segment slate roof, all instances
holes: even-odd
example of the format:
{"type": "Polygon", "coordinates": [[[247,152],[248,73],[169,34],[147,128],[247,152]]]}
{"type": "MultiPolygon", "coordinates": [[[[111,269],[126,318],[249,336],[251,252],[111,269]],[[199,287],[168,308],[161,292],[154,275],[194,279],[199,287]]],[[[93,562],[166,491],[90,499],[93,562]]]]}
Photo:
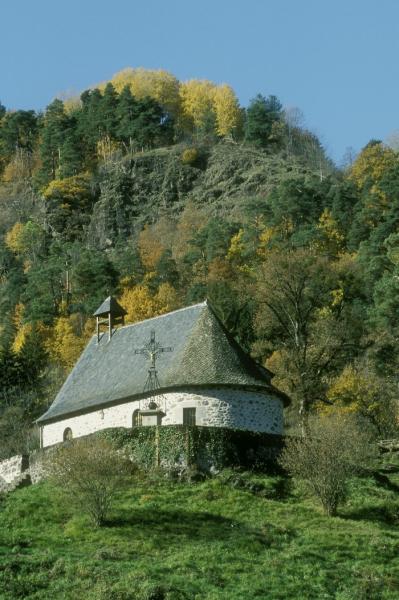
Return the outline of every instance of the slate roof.
{"type": "Polygon", "coordinates": [[[116,329],[109,342],[107,333],[102,335],[100,342],[93,336],[47,412],[38,419],[39,424],[75,413],[84,412],[115,403],[119,400],[129,400],[143,396],[143,391],[148,371],[148,360],[146,356],[134,352],[149,342],[151,331],[155,331],[156,339],[162,346],[171,346],[173,351],[158,355],[156,366],[162,390],[190,387],[229,386],[263,389],[281,397],[286,405],[290,399],[271,385],[271,373],[253,361],[240,347],[218,319],[207,302],[199,304],[137,323],[116,329]]]}
{"type": "Polygon", "coordinates": [[[118,317],[125,316],[127,313],[123,307],[118,303],[114,297],[110,296],[104,300],[104,301],[100,306],[95,312],[92,316],[102,316],[107,314],[111,312],[113,317],[118,317]]]}

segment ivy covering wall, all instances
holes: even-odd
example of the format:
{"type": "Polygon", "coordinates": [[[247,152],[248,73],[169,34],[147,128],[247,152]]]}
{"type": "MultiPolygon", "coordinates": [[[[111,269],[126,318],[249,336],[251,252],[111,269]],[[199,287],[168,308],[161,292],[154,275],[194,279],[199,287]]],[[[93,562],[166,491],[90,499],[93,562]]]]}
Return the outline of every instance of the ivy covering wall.
{"type": "Polygon", "coordinates": [[[276,467],[276,459],[283,445],[283,436],[239,430],[233,430],[225,428],[173,425],[159,427],[139,427],[131,429],[119,428],[107,429],[96,434],[113,442],[120,448],[126,448],[133,461],[143,468],[148,469],[159,467],[172,468],[179,468],[194,466],[206,471],[228,467],[242,467],[269,471],[276,467]]]}

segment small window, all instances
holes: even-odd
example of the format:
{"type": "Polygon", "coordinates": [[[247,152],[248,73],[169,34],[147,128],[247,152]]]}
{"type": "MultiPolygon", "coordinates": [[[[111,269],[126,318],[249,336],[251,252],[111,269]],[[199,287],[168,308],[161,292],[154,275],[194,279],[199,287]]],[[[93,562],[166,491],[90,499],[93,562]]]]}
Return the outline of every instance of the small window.
{"type": "Polygon", "coordinates": [[[142,416],[138,408],[133,412],[132,425],[134,427],[141,426],[142,424],[142,416]]]}
{"type": "Polygon", "coordinates": [[[71,441],[73,438],[72,430],[70,428],[66,428],[63,434],[63,441],[71,441]]]}
{"type": "Polygon", "coordinates": [[[196,408],[192,407],[185,407],[187,408],[183,408],[183,425],[194,426],[196,425],[196,408]]]}

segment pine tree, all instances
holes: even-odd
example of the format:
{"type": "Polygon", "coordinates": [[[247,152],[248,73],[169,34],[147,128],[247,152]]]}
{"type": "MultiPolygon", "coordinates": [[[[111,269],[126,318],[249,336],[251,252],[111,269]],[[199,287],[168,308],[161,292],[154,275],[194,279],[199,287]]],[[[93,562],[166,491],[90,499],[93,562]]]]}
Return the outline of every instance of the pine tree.
{"type": "Polygon", "coordinates": [[[101,136],[101,108],[102,96],[100,90],[96,88],[95,89],[86,91],[81,95],[82,109],[78,117],[78,134],[82,137],[84,148],[85,161],[88,165],[95,159],[97,142],[98,142],[101,136]]]}
{"type": "Polygon", "coordinates": [[[112,84],[113,83],[108,83],[105,88],[101,101],[99,111],[101,124],[100,126],[102,135],[108,136],[112,139],[116,139],[117,120],[118,96],[112,84]]]}
{"type": "Polygon", "coordinates": [[[138,102],[138,116],[133,122],[133,136],[136,142],[139,147],[151,147],[166,144],[171,141],[173,134],[173,125],[171,119],[164,112],[161,106],[154,100],[150,98],[145,98],[138,102]]]}
{"type": "Polygon", "coordinates": [[[139,104],[130,91],[130,87],[126,85],[120,94],[116,114],[118,123],[116,131],[118,139],[122,141],[125,147],[132,147],[135,131],[135,121],[139,114],[139,104]]]}
{"type": "Polygon", "coordinates": [[[64,178],[76,175],[82,170],[83,157],[82,152],[81,140],[75,129],[72,128],[67,131],[64,142],[61,147],[60,164],[60,176],[64,178]]]}
{"type": "Polygon", "coordinates": [[[0,106],[0,118],[1,122],[0,133],[0,159],[9,162],[17,150],[25,150],[32,153],[37,137],[38,129],[38,120],[34,110],[24,111],[23,110],[7,113],[2,116],[1,105],[0,106]]]}
{"type": "Polygon", "coordinates": [[[42,167],[40,175],[42,182],[47,182],[54,179],[58,176],[58,170],[60,166],[61,153],[61,149],[65,139],[65,134],[69,126],[69,119],[65,112],[63,102],[57,98],[48,106],[44,118],[41,135],[41,142],[40,151],[42,162],[42,167]]]}
{"type": "Polygon", "coordinates": [[[245,140],[261,147],[266,147],[269,143],[269,138],[271,134],[273,123],[281,119],[282,106],[276,96],[271,95],[267,99],[259,93],[250,103],[246,113],[245,140]]]}

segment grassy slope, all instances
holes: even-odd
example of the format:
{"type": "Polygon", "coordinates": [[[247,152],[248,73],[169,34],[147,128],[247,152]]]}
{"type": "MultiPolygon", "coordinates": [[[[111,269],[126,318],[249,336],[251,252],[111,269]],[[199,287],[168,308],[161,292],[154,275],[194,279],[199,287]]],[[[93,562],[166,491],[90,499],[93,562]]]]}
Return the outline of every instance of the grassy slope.
{"type": "Polygon", "coordinates": [[[399,494],[376,486],[372,480],[364,479],[353,482],[349,504],[341,510],[340,517],[332,519],[322,515],[317,505],[297,489],[287,492],[285,482],[277,477],[249,477],[265,484],[261,495],[238,489],[218,478],[197,484],[143,483],[128,487],[119,494],[109,526],[96,530],[82,517],[73,516],[70,508],[63,506],[47,483],[20,490],[9,496],[0,511],[0,596],[2,600],[18,598],[137,599],[155,600],[189,598],[239,600],[257,598],[277,599],[332,598],[343,600],[383,598],[399,599],[399,494]]]}

